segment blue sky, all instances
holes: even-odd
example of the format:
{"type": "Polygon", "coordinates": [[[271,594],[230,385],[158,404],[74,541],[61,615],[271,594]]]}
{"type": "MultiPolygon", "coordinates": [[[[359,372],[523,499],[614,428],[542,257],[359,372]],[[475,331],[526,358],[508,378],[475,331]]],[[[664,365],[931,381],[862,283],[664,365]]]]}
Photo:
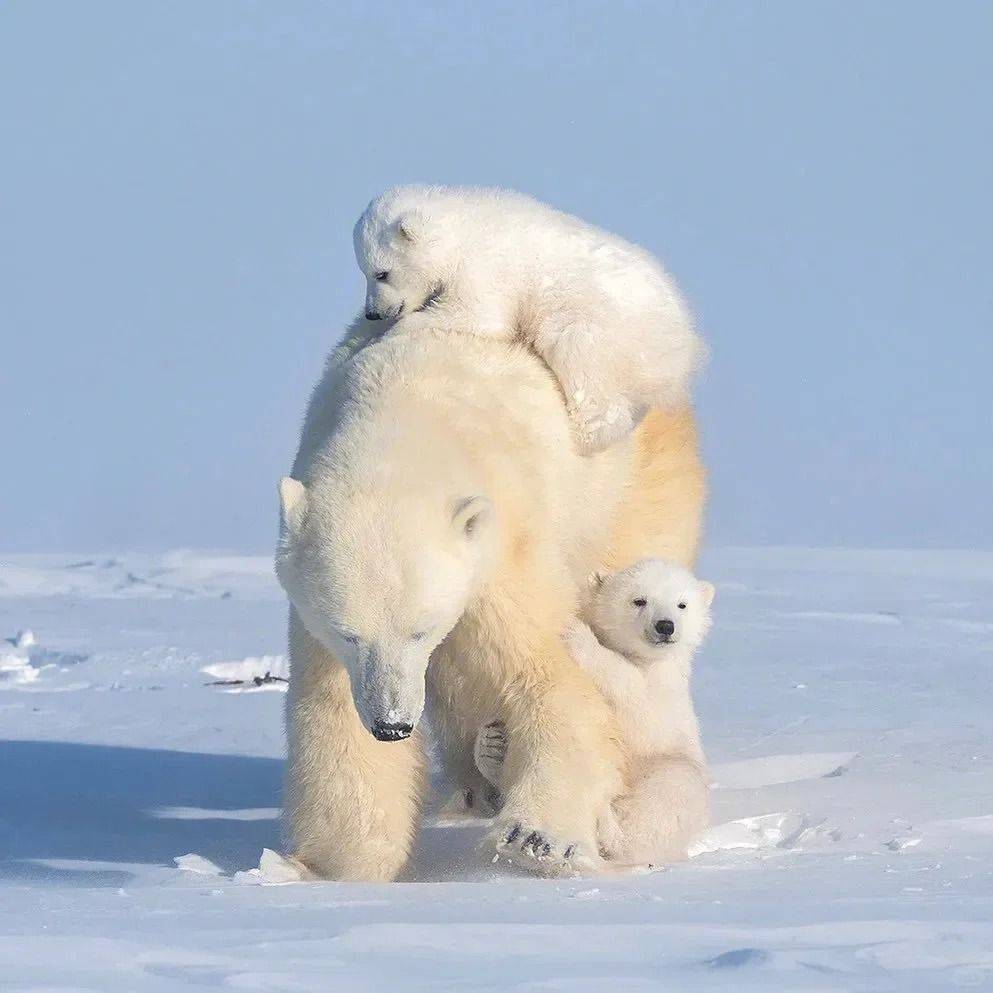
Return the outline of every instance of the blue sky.
{"type": "Polygon", "coordinates": [[[349,238],[353,221],[371,196],[397,181],[472,183],[517,187],[646,245],[664,259],[691,299],[714,354],[697,394],[713,488],[708,531],[713,544],[753,544],[993,547],[993,346],[993,114],[993,5],[986,3],[601,3],[34,2],[0,4],[0,262],[0,423],[5,483],[0,501],[0,550],[84,550],[197,546],[268,552],[275,538],[275,481],[290,464],[303,405],[323,357],[363,298],[349,238]]]}

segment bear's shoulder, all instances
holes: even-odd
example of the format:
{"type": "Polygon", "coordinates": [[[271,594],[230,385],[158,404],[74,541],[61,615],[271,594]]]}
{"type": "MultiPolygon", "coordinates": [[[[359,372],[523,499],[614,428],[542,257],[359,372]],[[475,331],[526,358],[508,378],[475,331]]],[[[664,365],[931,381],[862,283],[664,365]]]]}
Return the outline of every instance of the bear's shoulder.
{"type": "Polygon", "coordinates": [[[294,471],[303,470],[334,435],[359,429],[367,433],[380,423],[385,431],[397,422],[414,418],[425,424],[433,422],[477,452],[525,453],[529,447],[544,453],[543,463],[572,455],[571,431],[558,388],[548,368],[528,349],[516,343],[488,340],[469,334],[432,330],[381,335],[376,324],[360,318],[351,325],[341,343],[331,352],[307,406],[294,471]]]}

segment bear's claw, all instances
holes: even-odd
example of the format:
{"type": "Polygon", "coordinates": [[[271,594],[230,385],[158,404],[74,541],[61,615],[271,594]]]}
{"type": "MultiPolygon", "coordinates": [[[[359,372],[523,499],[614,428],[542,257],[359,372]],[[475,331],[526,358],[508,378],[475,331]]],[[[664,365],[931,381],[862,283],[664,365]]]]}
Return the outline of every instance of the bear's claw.
{"type": "Polygon", "coordinates": [[[541,870],[556,874],[574,874],[586,867],[592,868],[592,863],[587,867],[588,860],[583,858],[579,846],[573,843],[563,845],[556,842],[539,830],[529,830],[520,822],[515,822],[509,830],[505,829],[497,844],[497,857],[504,857],[513,862],[524,867],[534,867],[535,862],[540,863],[541,870]]]}

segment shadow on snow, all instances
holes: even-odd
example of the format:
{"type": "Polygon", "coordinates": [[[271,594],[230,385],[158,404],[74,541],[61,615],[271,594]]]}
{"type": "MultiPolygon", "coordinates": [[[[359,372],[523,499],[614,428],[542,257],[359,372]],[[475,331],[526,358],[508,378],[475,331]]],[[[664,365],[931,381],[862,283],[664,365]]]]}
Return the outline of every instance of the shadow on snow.
{"type": "Polygon", "coordinates": [[[279,823],[276,819],[230,820],[210,813],[279,806],[283,761],[278,759],[66,743],[0,740],[0,879],[72,879],[88,885],[122,885],[130,874],[102,867],[61,870],[31,860],[77,860],[85,862],[142,863],[172,867],[174,857],[190,852],[199,853],[227,872],[256,865],[262,847],[279,848],[279,823]],[[206,813],[196,820],[154,816],[155,811],[172,808],[195,808],[206,813]]]}

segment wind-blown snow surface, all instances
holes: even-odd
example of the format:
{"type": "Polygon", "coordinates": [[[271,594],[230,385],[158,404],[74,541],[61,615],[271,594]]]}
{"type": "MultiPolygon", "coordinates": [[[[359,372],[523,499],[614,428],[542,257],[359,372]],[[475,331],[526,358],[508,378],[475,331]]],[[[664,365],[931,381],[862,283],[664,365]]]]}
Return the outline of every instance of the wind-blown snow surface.
{"type": "Polygon", "coordinates": [[[0,989],[126,991],[227,988],[296,991],[541,990],[886,990],[993,989],[993,753],[990,730],[993,641],[993,554],[757,550],[714,553],[700,571],[718,583],[717,624],[698,661],[696,692],[715,781],[713,829],[691,862],[651,875],[554,881],[522,877],[475,852],[484,825],[430,822],[410,880],[392,885],[264,884],[291,874],[262,848],[277,849],[281,768],[284,606],[267,560],[187,554],[114,558],[16,557],[0,561],[0,660],[0,989]]]}

